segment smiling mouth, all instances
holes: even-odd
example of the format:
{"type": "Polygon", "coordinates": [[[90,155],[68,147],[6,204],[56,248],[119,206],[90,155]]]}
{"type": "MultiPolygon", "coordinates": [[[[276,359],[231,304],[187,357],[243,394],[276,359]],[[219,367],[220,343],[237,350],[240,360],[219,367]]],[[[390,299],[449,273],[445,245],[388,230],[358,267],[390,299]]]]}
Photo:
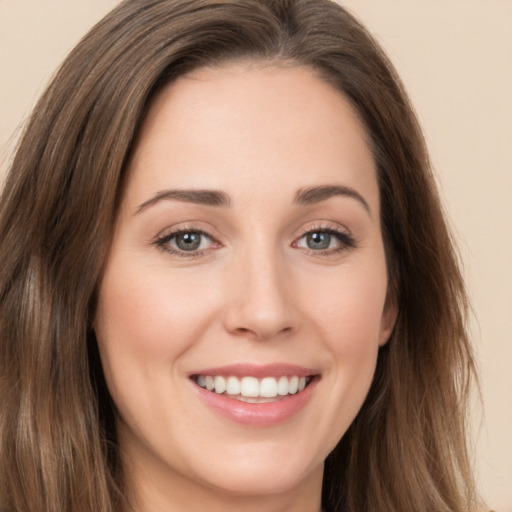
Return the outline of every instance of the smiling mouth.
{"type": "Polygon", "coordinates": [[[194,375],[190,378],[200,387],[218,395],[223,395],[232,399],[247,403],[269,403],[281,400],[289,396],[301,393],[311,382],[314,376],[297,376],[297,375],[274,377],[266,377],[259,379],[252,376],[245,376],[240,378],[233,376],[211,375],[194,375]]]}

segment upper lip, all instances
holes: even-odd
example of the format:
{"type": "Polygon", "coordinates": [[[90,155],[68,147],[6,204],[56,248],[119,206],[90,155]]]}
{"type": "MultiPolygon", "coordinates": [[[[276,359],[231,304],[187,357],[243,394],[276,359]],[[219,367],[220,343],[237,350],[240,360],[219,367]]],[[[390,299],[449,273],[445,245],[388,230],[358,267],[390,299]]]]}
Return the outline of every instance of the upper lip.
{"type": "Polygon", "coordinates": [[[260,365],[249,363],[235,364],[201,369],[196,371],[190,372],[189,377],[200,375],[209,376],[230,376],[239,377],[250,376],[258,378],[270,377],[291,376],[307,377],[315,375],[319,373],[317,370],[287,363],[276,363],[260,365]]]}

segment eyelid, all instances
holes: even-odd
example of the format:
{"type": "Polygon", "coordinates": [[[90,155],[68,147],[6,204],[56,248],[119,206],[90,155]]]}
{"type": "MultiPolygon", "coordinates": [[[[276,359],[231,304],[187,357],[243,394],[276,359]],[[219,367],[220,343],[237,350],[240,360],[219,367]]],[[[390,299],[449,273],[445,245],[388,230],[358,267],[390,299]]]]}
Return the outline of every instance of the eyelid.
{"type": "Polygon", "coordinates": [[[329,221],[320,221],[316,222],[314,221],[307,223],[300,228],[295,236],[295,239],[298,239],[309,233],[317,231],[328,232],[338,234],[342,234],[353,238],[352,234],[348,228],[340,224],[329,221]]]}

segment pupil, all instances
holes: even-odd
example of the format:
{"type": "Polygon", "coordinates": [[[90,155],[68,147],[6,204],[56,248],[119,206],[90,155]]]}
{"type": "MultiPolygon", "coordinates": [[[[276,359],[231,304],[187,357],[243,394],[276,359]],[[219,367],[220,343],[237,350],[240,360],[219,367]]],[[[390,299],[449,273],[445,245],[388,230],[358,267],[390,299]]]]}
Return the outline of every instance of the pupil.
{"type": "Polygon", "coordinates": [[[307,243],[309,248],[314,249],[326,249],[330,246],[331,236],[329,233],[315,232],[308,234],[307,239],[307,243]]]}
{"type": "Polygon", "coordinates": [[[201,241],[201,235],[197,233],[184,233],[177,236],[176,240],[176,244],[179,249],[187,251],[191,251],[196,250],[199,248],[201,241]]]}

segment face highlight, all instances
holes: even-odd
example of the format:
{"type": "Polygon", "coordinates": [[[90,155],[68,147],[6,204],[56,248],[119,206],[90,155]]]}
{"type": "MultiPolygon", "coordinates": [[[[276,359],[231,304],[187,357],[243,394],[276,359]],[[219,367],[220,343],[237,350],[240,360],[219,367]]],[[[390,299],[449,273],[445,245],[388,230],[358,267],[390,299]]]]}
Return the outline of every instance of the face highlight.
{"type": "Polygon", "coordinates": [[[107,383],[118,411],[120,446],[127,463],[126,472],[141,500],[150,505],[182,499],[211,501],[213,496],[260,497],[318,504],[324,459],[341,438],[359,411],[372,381],[379,347],[387,341],[394,323],[395,309],[387,303],[387,272],[379,218],[379,195],[374,162],[366,143],[364,129],[347,99],[307,69],[233,65],[221,68],[202,69],[171,84],[156,99],[145,122],[132,159],[99,292],[95,328],[107,383]]]}

